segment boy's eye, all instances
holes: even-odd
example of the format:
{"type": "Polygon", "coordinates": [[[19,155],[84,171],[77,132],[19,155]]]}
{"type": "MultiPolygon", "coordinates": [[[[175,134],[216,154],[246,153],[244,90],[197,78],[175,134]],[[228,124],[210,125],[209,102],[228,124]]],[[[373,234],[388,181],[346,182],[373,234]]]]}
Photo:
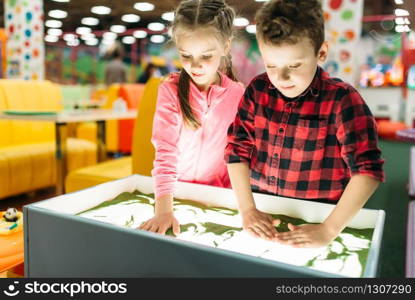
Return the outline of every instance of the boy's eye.
{"type": "Polygon", "coordinates": [[[212,58],[212,55],[206,55],[201,57],[203,58],[201,59],[208,60],[212,58]]]}
{"type": "Polygon", "coordinates": [[[186,55],[181,54],[183,55],[180,56],[184,59],[190,59],[190,56],[186,55]]]}
{"type": "Polygon", "coordinates": [[[294,69],[298,68],[302,65],[300,64],[295,64],[297,65],[293,65],[289,66],[289,68],[294,69]]]}
{"type": "Polygon", "coordinates": [[[270,69],[273,68],[275,68],[275,66],[273,65],[267,65],[266,67],[270,69]]]}

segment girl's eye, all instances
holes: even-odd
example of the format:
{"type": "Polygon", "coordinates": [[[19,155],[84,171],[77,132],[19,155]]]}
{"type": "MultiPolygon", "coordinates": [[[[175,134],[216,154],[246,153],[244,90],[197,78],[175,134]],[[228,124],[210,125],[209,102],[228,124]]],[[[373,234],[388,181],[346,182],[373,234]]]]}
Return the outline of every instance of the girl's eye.
{"type": "Polygon", "coordinates": [[[184,55],[182,55],[180,56],[184,59],[190,59],[190,56],[184,55]]]}
{"type": "Polygon", "coordinates": [[[213,57],[210,55],[208,56],[202,56],[202,59],[207,60],[211,59],[213,57]]]}
{"type": "Polygon", "coordinates": [[[265,66],[269,69],[275,68],[275,66],[271,65],[270,65],[265,66]]]}
{"type": "Polygon", "coordinates": [[[298,68],[302,65],[301,64],[297,64],[295,65],[289,66],[289,68],[294,69],[298,68]]]}

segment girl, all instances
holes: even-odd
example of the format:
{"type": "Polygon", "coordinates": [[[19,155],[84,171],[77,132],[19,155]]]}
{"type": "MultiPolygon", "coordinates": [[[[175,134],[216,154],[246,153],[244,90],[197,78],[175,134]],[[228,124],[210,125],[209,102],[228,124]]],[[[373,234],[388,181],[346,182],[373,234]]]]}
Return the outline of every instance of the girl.
{"type": "Polygon", "coordinates": [[[173,39],[178,49],[183,68],[180,73],[173,74],[159,87],[156,111],[153,124],[152,142],[156,150],[156,155],[152,172],[155,183],[155,216],[141,225],[139,229],[165,234],[166,230],[172,227],[175,235],[180,233],[179,224],[173,213],[173,197],[176,180],[222,187],[230,187],[230,182],[223,157],[226,141],[227,129],[236,116],[237,108],[244,91],[243,86],[235,80],[232,70],[230,51],[234,12],[223,0],[183,0],[175,13],[172,29],[173,39]]]}

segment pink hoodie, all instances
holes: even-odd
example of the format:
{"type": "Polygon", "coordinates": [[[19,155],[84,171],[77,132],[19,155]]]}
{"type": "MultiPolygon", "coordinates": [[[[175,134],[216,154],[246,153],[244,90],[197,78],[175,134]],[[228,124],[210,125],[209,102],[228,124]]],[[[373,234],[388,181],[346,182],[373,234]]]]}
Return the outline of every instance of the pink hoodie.
{"type": "Polygon", "coordinates": [[[157,104],[153,123],[152,142],[156,150],[152,175],[155,180],[155,194],[156,198],[169,194],[174,194],[176,180],[225,187],[231,187],[224,159],[224,151],[226,144],[228,127],[234,121],[239,103],[244,91],[242,84],[233,81],[225,75],[221,73],[221,85],[212,85],[207,92],[201,92],[192,81],[190,85],[189,100],[195,115],[201,123],[201,127],[194,131],[184,125],[177,94],[179,74],[175,73],[159,86],[157,104]]]}

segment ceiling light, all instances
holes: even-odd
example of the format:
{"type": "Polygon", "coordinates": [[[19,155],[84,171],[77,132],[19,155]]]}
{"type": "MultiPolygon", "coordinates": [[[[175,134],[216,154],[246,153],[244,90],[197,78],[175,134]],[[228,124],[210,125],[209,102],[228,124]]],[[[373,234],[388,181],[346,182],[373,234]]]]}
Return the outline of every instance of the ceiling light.
{"type": "Polygon", "coordinates": [[[92,32],[91,28],[87,27],[79,27],[76,29],[76,33],[79,35],[82,35],[87,34],[92,32]]]}
{"type": "Polygon", "coordinates": [[[245,26],[247,27],[245,28],[248,33],[255,34],[256,32],[256,25],[247,25],[249,26],[245,26]]]}
{"type": "Polygon", "coordinates": [[[411,30],[408,25],[398,25],[395,27],[395,31],[399,33],[408,32],[412,31],[411,30]]]}
{"type": "Polygon", "coordinates": [[[63,37],[64,40],[67,41],[71,41],[77,39],[77,36],[73,34],[71,34],[67,33],[69,34],[64,34],[63,37]]]}
{"type": "Polygon", "coordinates": [[[150,41],[153,43],[162,43],[167,39],[162,35],[153,35],[152,37],[151,35],[150,41]]]}
{"type": "Polygon", "coordinates": [[[131,36],[126,36],[122,38],[122,43],[127,44],[134,44],[136,40],[135,37],[131,36]]]}
{"type": "Polygon", "coordinates": [[[161,17],[163,18],[161,19],[163,19],[170,22],[174,20],[174,12],[165,12],[167,13],[163,13],[161,17]]]}
{"type": "Polygon", "coordinates": [[[118,37],[116,33],[112,32],[106,32],[103,34],[103,38],[107,40],[114,40],[118,38],[116,37],[118,37]]]}
{"type": "Polygon", "coordinates": [[[110,31],[114,32],[115,33],[122,33],[126,31],[126,26],[122,25],[113,25],[110,27],[110,31]]]}
{"type": "Polygon", "coordinates": [[[140,21],[140,17],[138,15],[134,14],[126,14],[122,16],[121,19],[124,22],[133,23],[138,22],[140,21]]]}
{"type": "Polygon", "coordinates": [[[395,4],[400,5],[402,5],[404,3],[403,0],[395,0],[395,4]]]}
{"type": "Polygon", "coordinates": [[[58,41],[59,39],[59,37],[55,35],[46,35],[44,39],[47,42],[53,43],[58,41]]]}
{"type": "Polygon", "coordinates": [[[140,11],[150,11],[154,10],[154,6],[155,7],[153,4],[146,2],[139,2],[134,4],[134,8],[140,11]]]}
{"type": "Polygon", "coordinates": [[[135,32],[134,30],[133,36],[138,39],[142,39],[146,37],[147,37],[147,32],[143,30],[136,30],[135,32]]]}
{"type": "Polygon", "coordinates": [[[152,22],[154,23],[149,23],[147,27],[149,30],[154,31],[161,31],[165,29],[165,25],[161,23],[157,22],[152,22]]]}
{"type": "Polygon", "coordinates": [[[104,6],[94,6],[91,8],[91,12],[96,14],[103,15],[110,14],[111,12],[111,8],[104,6]]]}
{"type": "Polygon", "coordinates": [[[51,28],[47,30],[47,35],[51,35],[58,36],[62,35],[63,31],[61,29],[55,28],[51,28]]]}
{"type": "Polygon", "coordinates": [[[54,18],[61,19],[66,18],[68,14],[67,12],[62,10],[56,9],[57,10],[52,10],[48,12],[48,16],[54,18]]]}
{"type": "Polygon", "coordinates": [[[92,17],[86,17],[81,19],[81,23],[84,25],[93,26],[95,26],[99,24],[99,19],[92,17]]]}
{"type": "Polygon", "coordinates": [[[399,17],[402,17],[409,16],[409,12],[407,10],[401,9],[395,9],[395,15],[399,17]]]}
{"type": "Polygon", "coordinates": [[[67,3],[71,1],[69,0],[51,0],[53,1],[63,3],[67,3]]]}
{"type": "Polygon", "coordinates": [[[239,27],[243,27],[249,25],[249,21],[245,18],[239,17],[240,18],[235,18],[233,22],[233,25],[239,27]]]}
{"type": "Polygon", "coordinates": [[[67,45],[70,46],[74,47],[79,45],[80,43],[78,39],[74,39],[76,40],[67,41],[67,45]]]}
{"type": "Polygon", "coordinates": [[[115,40],[105,39],[103,39],[101,43],[101,44],[109,46],[109,45],[113,45],[115,42],[115,40]]]}
{"type": "Polygon", "coordinates": [[[90,39],[85,41],[85,44],[90,46],[94,46],[98,45],[99,41],[99,40],[95,38],[96,39],[90,39]]]}
{"type": "Polygon", "coordinates": [[[62,27],[62,22],[58,20],[48,20],[45,22],[45,26],[51,28],[58,28],[62,27]]]}
{"type": "Polygon", "coordinates": [[[88,34],[83,34],[79,37],[83,40],[87,40],[94,39],[96,38],[95,34],[91,33],[86,33],[88,34]]]}
{"type": "Polygon", "coordinates": [[[409,24],[407,25],[411,24],[408,18],[407,17],[403,18],[405,17],[398,17],[395,19],[395,23],[398,25],[402,25],[409,24]]]}

